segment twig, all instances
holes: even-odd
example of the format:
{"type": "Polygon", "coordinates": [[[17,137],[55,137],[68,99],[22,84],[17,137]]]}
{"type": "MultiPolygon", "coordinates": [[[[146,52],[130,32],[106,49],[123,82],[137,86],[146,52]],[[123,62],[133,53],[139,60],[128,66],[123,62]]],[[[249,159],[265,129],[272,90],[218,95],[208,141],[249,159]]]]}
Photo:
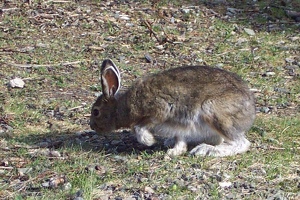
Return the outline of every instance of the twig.
{"type": "Polygon", "coordinates": [[[40,14],[38,15],[37,15],[31,18],[38,19],[42,18],[47,19],[53,19],[56,17],[54,16],[59,17],[59,14],[40,14]]]}
{"type": "Polygon", "coordinates": [[[25,78],[22,80],[27,81],[40,81],[46,79],[43,77],[41,78],[25,78]]]}
{"type": "Polygon", "coordinates": [[[69,111],[76,110],[76,109],[83,108],[85,106],[83,105],[79,106],[78,106],[68,109],[69,111]]]}
{"type": "Polygon", "coordinates": [[[33,68],[48,67],[62,66],[73,65],[81,63],[83,61],[76,61],[72,62],[67,62],[63,63],[49,64],[42,65],[28,64],[21,64],[11,63],[7,63],[7,64],[15,67],[26,68],[33,68]]]}
{"type": "Polygon", "coordinates": [[[147,20],[145,20],[143,21],[146,26],[150,32],[150,38],[152,34],[156,39],[158,43],[159,41],[159,44],[162,44],[162,40],[161,42],[160,40],[157,36],[156,34],[153,30],[151,25],[150,24],[147,20]]]}
{"type": "Polygon", "coordinates": [[[291,127],[288,126],[282,130],[281,134],[282,134],[289,128],[291,127]]]}
{"type": "Polygon", "coordinates": [[[102,51],[105,49],[103,47],[93,46],[88,46],[89,51],[90,50],[102,51]]]}
{"type": "Polygon", "coordinates": [[[10,167],[0,166],[0,169],[9,170],[15,169],[13,168],[15,167],[10,167]]]}
{"type": "Polygon", "coordinates": [[[175,40],[171,38],[165,31],[162,25],[161,27],[162,29],[166,37],[166,39],[165,37],[166,42],[173,43],[174,41],[175,40]]]}
{"type": "Polygon", "coordinates": [[[13,8],[2,9],[2,13],[3,12],[6,13],[4,12],[16,11],[20,10],[20,8],[15,7],[13,8]]]}
{"type": "Polygon", "coordinates": [[[158,38],[157,34],[155,32],[152,28],[151,23],[146,20],[143,21],[146,26],[150,32],[150,38],[152,34],[156,39],[159,44],[163,44],[167,42],[174,44],[174,40],[173,42],[172,39],[171,40],[169,36],[168,36],[162,26],[162,30],[163,30],[165,37],[166,35],[166,37],[162,39],[162,40],[158,38]]]}
{"type": "Polygon", "coordinates": [[[43,3],[46,3],[44,4],[53,3],[71,3],[72,1],[56,0],[50,0],[43,3]]]}
{"type": "MultiPolygon", "coordinates": [[[[286,148],[281,147],[269,146],[268,148],[272,150],[285,150],[286,148]]],[[[300,147],[295,147],[293,148],[289,148],[290,150],[294,150],[295,149],[300,150],[300,147]]]]}

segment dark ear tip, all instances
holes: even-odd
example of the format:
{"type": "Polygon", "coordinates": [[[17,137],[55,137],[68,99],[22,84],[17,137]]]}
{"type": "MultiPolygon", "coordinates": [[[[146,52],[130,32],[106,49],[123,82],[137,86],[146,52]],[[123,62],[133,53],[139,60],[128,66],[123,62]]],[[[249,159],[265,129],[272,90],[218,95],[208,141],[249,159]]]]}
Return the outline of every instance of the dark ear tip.
{"type": "Polygon", "coordinates": [[[107,65],[114,65],[112,60],[110,59],[107,59],[103,60],[101,67],[102,71],[107,65]]]}
{"type": "Polygon", "coordinates": [[[113,63],[111,59],[105,59],[104,61],[103,59],[102,66],[104,66],[108,64],[112,64],[113,63]]]}

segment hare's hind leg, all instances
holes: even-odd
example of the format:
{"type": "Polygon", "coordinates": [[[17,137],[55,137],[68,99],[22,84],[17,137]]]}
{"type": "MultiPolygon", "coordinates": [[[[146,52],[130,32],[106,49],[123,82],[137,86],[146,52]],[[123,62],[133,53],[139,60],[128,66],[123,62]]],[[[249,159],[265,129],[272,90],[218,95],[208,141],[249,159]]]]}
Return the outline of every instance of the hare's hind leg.
{"type": "Polygon", "coordinates": [[[237,96],[234,102],[231,97],[227,94],[223,96],[222,101],[212,99],[205,101],[202,105],[202,114],[199,119],[209,128],[211,132],[218,134],[223,140],[220,144],[214,145],[205,144],[201,144],[192,149],[191,154],[195,155],[199,155],[224,156],[228,156],[237,154],[245,152],[249,149],[250,143],[245,137],[245,132],[249,130],[254,120],[255,116],[255,109],[252,97],[248,99],[243,96],[237,96]]]}
{"type": "Polygon", "coordinates": [[[249,149],[250,145],[250,143],[245,137],[241,137],[235,140],[225,140],[220,144],[215,146],[203,143],[197,146],[191,150],[190,154],[198,156],[214,156],[218,157],[229,156],[245,152],[249,149]]]}

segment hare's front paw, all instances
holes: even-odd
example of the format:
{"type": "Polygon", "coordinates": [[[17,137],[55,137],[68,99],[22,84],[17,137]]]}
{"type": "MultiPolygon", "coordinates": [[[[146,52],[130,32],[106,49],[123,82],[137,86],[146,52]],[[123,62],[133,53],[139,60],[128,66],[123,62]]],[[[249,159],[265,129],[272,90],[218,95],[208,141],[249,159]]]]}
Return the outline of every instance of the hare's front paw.
{"type": "Polygon", "coordinates": [[[134,129],[133,129],[136,135],[138,142],[139,142],[147,146],[151,146],[156,142],[154,137],[149,130],[148,131],[145,127],[135,126],[134,125],[134,129]]]}
{"type": "Polygon", "coordinates": [[[183,154],[187,151],[187,145],[185,141],[177,141],[177,142],[174,147],[175,148],[170,149],[167,151],[167,155],[171,157],[177,156],[183,154]]]}

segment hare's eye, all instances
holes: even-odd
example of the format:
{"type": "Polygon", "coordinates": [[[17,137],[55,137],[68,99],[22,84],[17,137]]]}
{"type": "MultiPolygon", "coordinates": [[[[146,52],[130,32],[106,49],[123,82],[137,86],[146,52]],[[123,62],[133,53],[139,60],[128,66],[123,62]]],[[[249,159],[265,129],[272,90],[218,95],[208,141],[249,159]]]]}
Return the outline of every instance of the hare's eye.
{"type": "Polygon", "coordinates": [[[93,113],[92,111],[93,116],[96,116],[97,117],[100,113],[98,109],[93,109],[93,113]]]}

